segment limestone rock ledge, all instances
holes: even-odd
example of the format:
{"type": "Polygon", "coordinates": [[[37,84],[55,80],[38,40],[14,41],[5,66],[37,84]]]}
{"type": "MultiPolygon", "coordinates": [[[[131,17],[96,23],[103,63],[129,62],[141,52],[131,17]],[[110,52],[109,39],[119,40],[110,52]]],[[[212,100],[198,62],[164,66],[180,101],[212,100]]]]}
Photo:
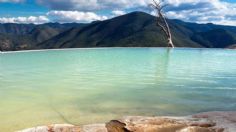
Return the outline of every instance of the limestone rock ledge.
{"type": "Polygon", "coordinates": [[[134,116],[130,116],[117,120],[111,120],[110,122],[103,124],[96,124],[80,126],[76,126],[68,124],[58,124],[46,126],[42,126],[33,128],[26,129],[18,132],[236,132],[236,112],[205,112],[207,113],[202,113],[190,116],[182,117],[150,117],[134,116]]]}

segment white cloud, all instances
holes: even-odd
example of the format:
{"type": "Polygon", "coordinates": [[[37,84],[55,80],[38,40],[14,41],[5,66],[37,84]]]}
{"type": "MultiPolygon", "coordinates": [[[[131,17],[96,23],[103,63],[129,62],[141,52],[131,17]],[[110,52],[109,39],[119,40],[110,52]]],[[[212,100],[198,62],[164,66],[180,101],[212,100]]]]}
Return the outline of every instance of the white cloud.
{"type": "MultiPolygon", "coordinates": [[[[235,21],[236,17],[236,4],[231,3],[220,0],[166,0],[164,1],[170,5],[167,9],[167,16],[171,18],[181,19],[187,21],[203,23],[208,22],[227,24],[231,24],[235,21]]],[[[69,11],[74,10],[81,12],[86,12],[91,11],[95,12],[101,10],[107,10],[111,12],[113,16],[115,16],[123,14],[122,10],[128,10],[130,11],[135,10],[139,10],[148,9],[148,4],[152,3],[152,0],[37,0],[38,3],[47,7],[53,10],[69,11]]],[[[66,16],[64,13],[62,17],[66,16]]],[[[98,18],[101,16],[97,16],[98,18]]],[[[77,14],[79,13],[74,13],[77,14]]],[[[91,20],[86,20],[89,21],[91,20]]]]}
{"type": "Polygon", "coordinates": [[[171,5],[167,9],[166,15],[170,18],[177,19],[181,19],[185,21],[195,22],[200,23],[212,23],[226,25],[236,25],[236,4],[224,2],[219,0],[168,0],[167,2],[171,5]]]}
{"type": "Polygon", "coordinates": [[[126,14],[126,12],[121,10],[113,10],[112,13],[114,16],[120,16],[126,14]]]}
{"type": "Polygon", "coordinates": [[[106,9],[113,9],[113,10],[117,9],[132,8],[144,6],[147,6],[153,0],[37,0],[38,3],[42,5],[46,6],[54,10],[79,10],[88,11],[106,9]]]}
{"type": "MultiPolygon", "coordinates": [[[[116,16],[123,15],[127,11],[129,12],[135,10],[139,10],[150,11],[148,5],[148,4],[152,3],[152,0],[35,0],[40,4],[49,8],[49,10],[53,10],[47,13],[47,17],[52,21],[65,22],[89,22],[97,20],[102,20],[110,18],[116,16]],[[106,12],[110,12],[112,13],[106,16],[95,13],[102,10],[106,12]]],[[[236,4],[221,0],[164,0],[170,5],[165,9],[166,15],[170,18],[176,19],[180,19],[186,21],[202,23],[209,23],[209,22],[217,24],[232,25],[236,25],[236,4]]],[[[2,20],[7,21],[19,21],[19,18],[1,18],[2,20]]],[[[27,0],[0,0],[0,2],[22,2],[27,0]]],[[[154,12],[150,13],[154,15],[154,12]]]]}
{"type": "MultiPolygon", "coordinates": [[[[169,11],[165,14],[170,18],[175,19],[187,19],[185,15],[178,13],[177,13],[173,11],[169,11]]],[[[153,14],[153,13],[152,12],[152,14],[153,14]]]]}
{"type": "Polygon", "coordinates": [[[34,16],[31,16],[27,17],[0,17],[0,23],[19,23],[30,24],[28,23],[40,24],[44,23],[49,22],[49,19],[45,16],[37,16],[39,17],[34,16]]]}
{"type": "Polygon", "coordinates": [[[72,11],[51,11],[46,14],[55,21],[64,23],[69,22],[89,22],[93,21],[102,20],[108,19],[108,17],[104,16],[102,16],[98,15],[93,12],[88,12],[72,11]]]}
{"type": "Polygon", "coordinates": [[[178,6],[182,4],[196,4],[203,1],[214,1],[212,0],[165,0],[166,3],[176,6],[178,6]]]}
{"type": "Polygon", "coordinates": [[[20,17],[0,17],[0,23],[19,23],[30,24],[28,23],[40,24],[50,22],[56,22],[67,23],[76,22],[80,23],[83,22],[89,22],[101,20],[105,20],[109,18],[107,16],[99,15],[93,12],[88,12],[70,11],[49,11],[49,12],[44,15],[46,16],[38,16],[20,17]]]}

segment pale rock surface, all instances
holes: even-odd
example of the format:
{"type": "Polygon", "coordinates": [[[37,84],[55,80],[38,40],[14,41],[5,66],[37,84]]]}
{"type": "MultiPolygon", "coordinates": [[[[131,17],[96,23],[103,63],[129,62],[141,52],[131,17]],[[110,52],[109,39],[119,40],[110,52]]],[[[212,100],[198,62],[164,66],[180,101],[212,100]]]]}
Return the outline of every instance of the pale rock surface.
{"type": "Polygon", "coordinates": [[[205,112],[207,113],[202,113],[190,116],[182,117],[149,117],[135,116],[131,116],[125,117],[119,120],[113,120],[105,124],[96,124],[80,126],[76,126],[67,124],[60,124],[45,126],[37,127],[23,130],[17,132],[236,132],[236,112],[205,112]]]}
{"type": "Polygon", "coordinates": [[[105,124],[95,124],[91,125],[87,125],[83,126],[81,132],[107,132],[107,130],[105,126],[105,124]]]}

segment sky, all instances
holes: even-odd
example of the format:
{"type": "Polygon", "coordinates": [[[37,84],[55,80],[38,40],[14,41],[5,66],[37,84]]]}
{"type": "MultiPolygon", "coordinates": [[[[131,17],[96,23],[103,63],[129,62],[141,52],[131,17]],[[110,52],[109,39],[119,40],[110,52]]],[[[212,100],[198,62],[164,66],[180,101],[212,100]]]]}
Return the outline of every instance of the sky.
{"type": "MultiPolygon", "coordinates": [[[[51,22],[68,23],[74,22],[81,23],[86,23],[94,21],[110,19],[111,18],[135,11],[141,11],[149,13],[155,15],[154,11],[149,5],[153,0],[0,0],[0,23],[30,23],[39,24],[51,22]]],[[[211,23],[223,25],[231,25],[236,26],[236,0],[164,0],[164,4],[169,4],[164,10],[167,17],[171,19],[179,19],[184,21],[200,23],[211,23]]]]}

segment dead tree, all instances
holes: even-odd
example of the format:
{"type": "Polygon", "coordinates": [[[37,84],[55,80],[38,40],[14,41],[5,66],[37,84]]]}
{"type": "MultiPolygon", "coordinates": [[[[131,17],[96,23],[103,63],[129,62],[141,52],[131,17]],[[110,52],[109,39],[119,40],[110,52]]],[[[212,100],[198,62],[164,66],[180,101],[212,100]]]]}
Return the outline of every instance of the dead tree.
{"type": "Polygon", "coordinates": [[[167,39],[168,47],[170,47],[174,48],[174,45],[172,39],[172,35],[170,29],[170,28],[167,21],[165,16],[162,10],[165,6],[166,8],[166,5],[162,5],[163,1],[162,0],[157,2],[155,1],[157,0],[153,0],[153,3],[149,5],[151,6],[151,7],[155,9],[156,13],[157,21],[157,26],[159,26],[164,33],[167,39]]]}

